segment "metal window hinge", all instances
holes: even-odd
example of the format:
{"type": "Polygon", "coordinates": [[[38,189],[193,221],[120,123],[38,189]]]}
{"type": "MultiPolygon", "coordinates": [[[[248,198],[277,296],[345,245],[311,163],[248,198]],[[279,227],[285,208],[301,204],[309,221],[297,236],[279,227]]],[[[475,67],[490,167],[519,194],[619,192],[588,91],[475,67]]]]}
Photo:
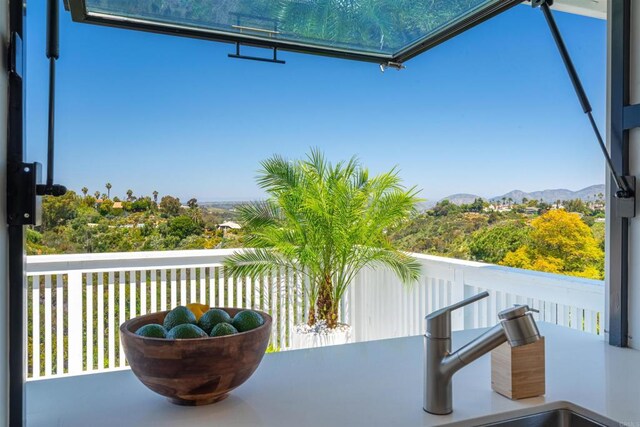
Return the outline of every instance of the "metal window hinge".
{"type": "Polygon", "coordinates": [[[402,63],[389,61],[388,62],[380,64],[380,69],[383,73],[389,68],[395,69],[398,71],[402,70],[406,68],[402,63]]]}

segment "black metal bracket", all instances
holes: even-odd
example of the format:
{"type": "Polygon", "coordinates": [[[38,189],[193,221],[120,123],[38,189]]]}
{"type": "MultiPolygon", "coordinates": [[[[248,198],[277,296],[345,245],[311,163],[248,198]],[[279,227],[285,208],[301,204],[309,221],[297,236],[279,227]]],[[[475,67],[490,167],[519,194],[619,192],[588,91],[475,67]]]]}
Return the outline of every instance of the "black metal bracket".
{"type": "Polygon", "coordinates": [[[40,225],[41,213],[41,198],[37,197],[39,184],[41,176],[41,164],[37,163],[20,163],[16,164],[9,164],[9,181],[13,184],[7,188],[8,218],[8,225],[40,225]]]}
{"type": "Polygon", "coordinates": [[[286,61],[282,60],[279,60],[277,55],[278,51],[277,47],[271,47],[273,54],[272,58],[264,57],[249,56],[241,54],[241,43],[236,41],[236,54],[228,54],[229,58],[250,60],[255,61],[265,62],[279,64],[286,64],[286,61]]]}

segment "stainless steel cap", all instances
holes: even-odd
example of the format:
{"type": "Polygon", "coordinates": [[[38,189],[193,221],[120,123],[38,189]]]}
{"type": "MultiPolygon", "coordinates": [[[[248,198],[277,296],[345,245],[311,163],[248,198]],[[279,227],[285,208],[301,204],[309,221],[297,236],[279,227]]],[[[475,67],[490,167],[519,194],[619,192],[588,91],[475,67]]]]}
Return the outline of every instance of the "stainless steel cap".
{"type": "Polygon", "coordinates": [[[513,307],[502,310],[498,314],[499,319],[504,320],[509,320],[526,315],[530,310],[527,305],[519,305],[513,307]]]}
{"type": "Polygon", "coordinates": [[[532,344],[541,338],[538,326],[533,318],[530,311],[526,311],[528,307],[523,307],[510,308],[503,318],[501,315],[502,327],[511,347],[518,347],[522,345],[532,344]],[[513,316],[514,313],[519,314],[523,312],[525,313],[522,315],[517,315],[513,316]]]}

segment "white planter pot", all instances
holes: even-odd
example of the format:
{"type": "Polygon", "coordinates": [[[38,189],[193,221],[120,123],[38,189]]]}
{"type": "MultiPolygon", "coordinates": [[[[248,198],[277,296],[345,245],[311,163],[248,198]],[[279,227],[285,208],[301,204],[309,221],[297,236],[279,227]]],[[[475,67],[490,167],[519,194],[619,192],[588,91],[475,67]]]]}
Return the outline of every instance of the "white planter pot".
{"type": "Polygon", "coordinates": [[[294,326],[292,333],[292,349],[297,349],[314,348],[328,346],[345,344],[350,342],[351,338],[351,326],[344,324],[338,324],[338,327],[331,329],[327,328],[324,324],[320,322],[312,328],[305,324],[294,326]]]}

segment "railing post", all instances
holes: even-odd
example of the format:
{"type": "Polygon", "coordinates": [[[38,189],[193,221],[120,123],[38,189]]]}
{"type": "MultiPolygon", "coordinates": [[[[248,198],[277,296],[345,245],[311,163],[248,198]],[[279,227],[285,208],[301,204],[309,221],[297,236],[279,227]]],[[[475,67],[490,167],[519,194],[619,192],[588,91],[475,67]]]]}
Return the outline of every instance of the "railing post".
{"type": "MultiPolygon", "coordinates": [[[[463,300],[465,296],[464,291],[465,284],[464,281],[464,274],[462,269],[455,267],[454,270],[454,279],[452,283],[452,290],[450,303],[454,303],[463,300]]],[[[465,309],[459,309],[461,310],[456,310],[451,313],[451,320],[452,330],[463,330],[465,326],[465,319],[464,317],[465,309]]]]}
{"type": "Polygon", "coordinates": [[[67,289],[68,301],[68,370],[69,374],[77,374],[83,372],[83,309],[82,305],[83,299],[83,293],[82,272],[77,271],[73,271],[68,273],[68,285],[67,289]]]}

